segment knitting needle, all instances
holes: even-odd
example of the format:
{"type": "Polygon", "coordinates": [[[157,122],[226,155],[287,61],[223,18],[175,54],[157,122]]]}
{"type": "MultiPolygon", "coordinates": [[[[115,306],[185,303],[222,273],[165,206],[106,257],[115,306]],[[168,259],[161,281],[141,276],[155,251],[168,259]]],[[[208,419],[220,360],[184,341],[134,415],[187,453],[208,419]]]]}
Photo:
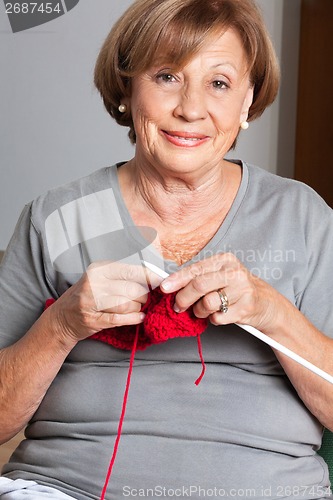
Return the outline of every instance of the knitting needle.
{"type": "Polygon", "coordinates": [[[168,277],[169,277],[170,274],[161,269],[155,265],[144,260],[142,260],[143,263],[145,267],[146,267],[152,271],[160,277],[164,279],[168,277]]]}
{"type": "MultiPolygon", "coordinates": [[[[252,335],[256,337],[265,343],[284,354],[288,357],[292,359],[299,364],[303,366],[327,381],[333,385],[333,376],[322,370],[305,359],[295,353],[281,344],[260,331],[253,327],[249,325],[237,324],[236,325],[243,329],[252,335]]],[[[143,260],[143,265],[155,273],[160,277],[164,279],[170,275],[155,265],[150,263],[143,260]]]]}

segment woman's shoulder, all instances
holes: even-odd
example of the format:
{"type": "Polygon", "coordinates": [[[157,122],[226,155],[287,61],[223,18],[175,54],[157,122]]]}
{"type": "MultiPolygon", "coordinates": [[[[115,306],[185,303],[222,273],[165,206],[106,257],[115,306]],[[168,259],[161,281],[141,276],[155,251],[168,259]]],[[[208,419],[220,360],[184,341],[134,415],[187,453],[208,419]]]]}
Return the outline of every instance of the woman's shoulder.
{"type": "Polygon", "coordinates": [[[33,219],[45,219],[57,210],[65,210],[75,203],[84,204],[98,200],[99,196],[104,196],[101,194],[107,190],[113,190],[118,189],[114,180],[116,176],[111,174],[115,172],[117,165],[101,168],[87,175],[69,182],[53,188],[43,193],[34,199],[31,203],[31,215],[33,219]]]}
{"type": "Polygon", "coordinates": [[[305,214],[309,212],[313,212],[325,213],[331,218],[333,214],[332,209],[328,206],[324,199],[310,186],[304,183],[294,179],[283,177],[252,164],[246,163],[249,178],[248,185],[248,194],[258,201],[260,199],[264,202],[271,204],[279,204],[282,212],[286,210],[292,210],[295,214],[298,212],[305,214]]]}

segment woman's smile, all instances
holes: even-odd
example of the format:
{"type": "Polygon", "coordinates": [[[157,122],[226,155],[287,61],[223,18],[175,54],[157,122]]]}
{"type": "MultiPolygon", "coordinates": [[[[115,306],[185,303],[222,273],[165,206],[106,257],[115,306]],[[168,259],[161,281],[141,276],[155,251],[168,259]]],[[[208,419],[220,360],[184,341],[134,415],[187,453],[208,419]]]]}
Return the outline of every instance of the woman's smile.
{"type": "Polygon", "coordinates": [[[180,147],[191,148],[200,146],[208,141],[210,137],[204,134],[194,132],[170,131],[162,130],[161,132],[168,141],[174,145],[180,147]]]}

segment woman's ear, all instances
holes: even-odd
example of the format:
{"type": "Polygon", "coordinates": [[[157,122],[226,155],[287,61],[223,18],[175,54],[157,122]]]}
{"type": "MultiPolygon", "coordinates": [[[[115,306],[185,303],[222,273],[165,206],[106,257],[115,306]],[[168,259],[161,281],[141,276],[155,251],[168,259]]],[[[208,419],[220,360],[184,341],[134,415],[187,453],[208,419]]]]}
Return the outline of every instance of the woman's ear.
{"type": "Polygon", "coordinates": [[[247,121],[248,117],[249,110],[253,102],[254,90],[254,86],[252,85],[248,90],[245,97],[242,108],[240,120],[240,123],[245,122],[247,121]]]}

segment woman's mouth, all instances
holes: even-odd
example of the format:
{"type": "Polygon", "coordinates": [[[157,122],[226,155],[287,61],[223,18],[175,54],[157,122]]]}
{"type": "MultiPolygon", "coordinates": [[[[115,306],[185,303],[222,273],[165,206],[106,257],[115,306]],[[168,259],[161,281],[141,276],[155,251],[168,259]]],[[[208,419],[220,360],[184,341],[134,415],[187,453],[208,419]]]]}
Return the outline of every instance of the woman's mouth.
{"type": "Polygon", "coordinates": [[[171,131],[162,130],[164,137],[171,143],[177,146],[182,147],[196,147],[201,145],[209,139],[209,137],[203,134],[193,132],[171,131]]]}

